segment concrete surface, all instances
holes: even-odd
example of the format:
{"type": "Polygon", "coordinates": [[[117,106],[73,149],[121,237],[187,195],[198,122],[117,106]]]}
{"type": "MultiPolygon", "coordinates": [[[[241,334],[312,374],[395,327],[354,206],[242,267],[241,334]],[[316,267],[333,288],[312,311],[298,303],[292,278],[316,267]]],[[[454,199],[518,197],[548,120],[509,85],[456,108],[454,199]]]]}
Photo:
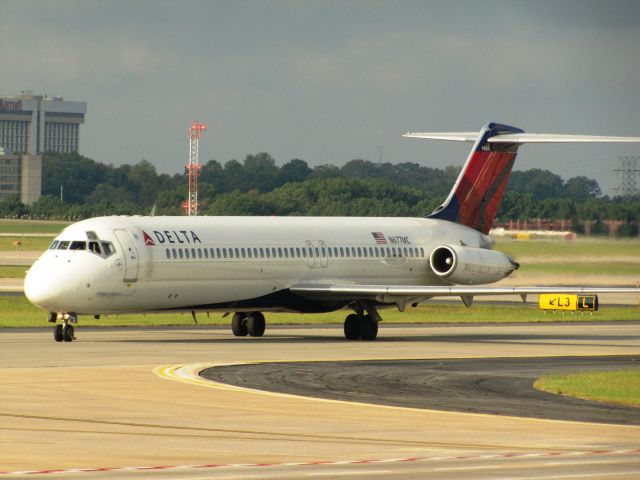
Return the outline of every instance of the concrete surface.
{"type": "MultiPolygon", "coordinates": [[[[608,325],[439,326],[383,327],[376,342],[347,342],[341,338],[341,328],[285,328],[268,330],[264,338],[234,338],[227,329],[211,328],[157,329],[76,329],[77,343],[54,343],[50,330],[0,331],[0,470],[9,478],[27,476],[15,472],[47,469],[116,468],[107,478],[290,478],[358,476],[388,478],[497,478],[574,478],[582,472],[592,478],[639,478],[640,426],[558,421],[333,402],[244,391],[215,385],[211,388],[168,380],[154,373],[156,367],[194,363],[215,364],[254,361],[405,359],[611,355],[640,355],[640,323],[608,325]],[[304,463],[350,461],[341,465],[282,465],[291,462],[304,463]],[[157,467],[140,471],[130,467],[157,467]]],[[[94,472],[56,472],[55,478],[102,478],[94,472]]],[[[51,474],[29,474],[28,478],[51,478],[51,474]]]]}

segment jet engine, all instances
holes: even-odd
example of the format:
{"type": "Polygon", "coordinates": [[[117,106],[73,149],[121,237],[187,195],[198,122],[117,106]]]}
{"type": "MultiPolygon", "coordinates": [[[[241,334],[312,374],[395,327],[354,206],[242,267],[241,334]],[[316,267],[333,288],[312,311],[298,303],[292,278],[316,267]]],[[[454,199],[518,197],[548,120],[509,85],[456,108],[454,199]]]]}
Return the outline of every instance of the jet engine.
{"type": "Polygon", "coordinates": [[[500,252],[479,248],[451,245],[442,245],[433,250],[429,260],[431,268],[436,275],[454,284],[461,284],[472,285],[496,282],[506,277],[519,267],[510,257],[500,252]]]}

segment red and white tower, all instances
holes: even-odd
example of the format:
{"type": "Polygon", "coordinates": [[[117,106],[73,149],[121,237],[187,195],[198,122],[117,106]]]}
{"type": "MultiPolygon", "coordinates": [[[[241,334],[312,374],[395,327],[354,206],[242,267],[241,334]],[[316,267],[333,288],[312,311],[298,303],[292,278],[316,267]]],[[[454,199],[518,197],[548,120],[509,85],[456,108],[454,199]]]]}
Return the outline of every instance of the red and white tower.
{"type": "Polygon", "coordinates": [[[198,178],[201,166],[199,163],[199,141],[204,131],[207,130],[207,125],[194,121],[189,129],[188,135],[189,139],[189,162],[186,166],[188,181],[188,196],[187,201],[183,203],[183,207],[187,216],[197,216],[198,212],[198,178]]]}

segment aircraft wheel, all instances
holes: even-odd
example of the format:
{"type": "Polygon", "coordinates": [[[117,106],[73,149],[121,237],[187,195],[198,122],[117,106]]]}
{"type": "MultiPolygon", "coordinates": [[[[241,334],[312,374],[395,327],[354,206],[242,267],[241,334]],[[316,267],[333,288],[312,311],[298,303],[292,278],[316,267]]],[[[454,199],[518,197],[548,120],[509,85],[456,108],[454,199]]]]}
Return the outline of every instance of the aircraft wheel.
{"type": "Polygon", "coordinates": [[[360,335],[363,340],[375,340],[377,336],[378,330],[378,322],[372,320],[369,315],[365,315],[359,325],[360,329],[360,335]]]}
{"type": "Polygon", "coordinates": [[[63,338],[65,342],[70,342],[74,340],[74,330],[73,326],[67,324],[67,325],[64,326],[62,330],[63,338]]]}
{"type": "Polygon", "coordinates": [[[246,318],[246,314],[239,312],[237,312],[233,315],[231,325],[233,334],[238,337],[247,336],[248,332],[246,318]]]}
{"type": "Polygon", "coordinates": [[[59,324],[54,327],[54,338],[56,342],[61,342],[64,340],[63,329],[63,324],[59,324]]]}
{"type": "Polygon", "coordinates": [[[250,336],[255,337],[259,337],[263,336],[266,326],[264,315],[260,312],[254,312],[246,317],[246,327],[250,336]]]}
{"type": "Polygon", "coordinates": [[[355,340],[359,339],[361,334],[360,329],[360,318],[355,314],[349,314],[346,318],[344,324],[344,335],[347,340],[355,340]]]}

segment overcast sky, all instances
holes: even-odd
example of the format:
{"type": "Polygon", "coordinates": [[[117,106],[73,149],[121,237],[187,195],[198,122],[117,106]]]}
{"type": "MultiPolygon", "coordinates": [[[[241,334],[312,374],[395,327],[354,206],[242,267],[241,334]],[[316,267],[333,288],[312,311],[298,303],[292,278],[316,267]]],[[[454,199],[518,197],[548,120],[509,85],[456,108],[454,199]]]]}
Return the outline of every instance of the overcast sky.
{"type": "MultiPolygon", "coordinates": [[[[531,132],[627,135],[640,135],[640,1],[620,1],[452,1],[272,1],[0,0],[0,96],[27,90],[88,102],[86,122],[81,128],[81,153],[101,162],[119,164],[148,159],[166,174],[180,172],[188,158],[187,129],[194,119],[210,125],[200,145],[200,161],[242,159],[249,153],[269,152],[279,164],[299,157],[312,165],[330,163],[340,165],[354,158],[395,162],[411,161],[430,166],[462,165],[470,145],[401,138],[404,131],[472,131],[489,121],[505,122],[531,132]]],[[[619,179],[613,172],[619,155],[640,155],[640,145],[524,145],[515,168],[546,168],[566,178],[583,174],[598,179],[606,190],[617,186],[619,179]]]]}

